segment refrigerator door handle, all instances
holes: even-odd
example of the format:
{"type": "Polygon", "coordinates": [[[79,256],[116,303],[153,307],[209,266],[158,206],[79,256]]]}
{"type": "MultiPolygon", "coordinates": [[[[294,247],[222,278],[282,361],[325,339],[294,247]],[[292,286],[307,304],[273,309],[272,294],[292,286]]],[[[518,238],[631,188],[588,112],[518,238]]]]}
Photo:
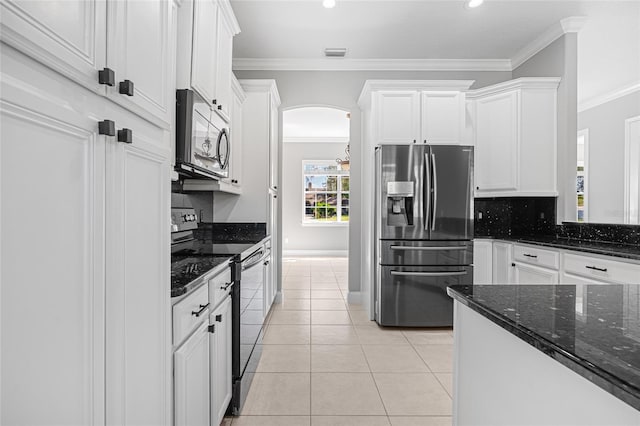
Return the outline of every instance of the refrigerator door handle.
{"type": "Polygon", "coordinates": [[[462,271],[440,272],[410,272],[390,271],[390,274],[396,276],[407,276],[430,277],[453,276],[467,275],[467,271],[462,271]]]}
{"type": "Polygon", "coordinates": [[[431,231],[435,231],[436,224],[437,206],[437,179],[436,156],[432,151],[431,156],[431,166],[433,173],[433,188],[432,195],[433,199],[432,203],[433,205],[431,219],[432,220],[431,227],[431,231]]]}
{"type": "Polygon", "coordinates": [[[465,246],[454,246],[436,247],[434,246],[426,247],[406,246],[398,245],[393,245],[389,247],[393,250],[415,250],[419,251],[438,250],[466,250],[469,248],[465,246]]]}
{"type": "Polygon", "coordinates": [[[431,171],[430,167],[429,154],[425,152],[423,168],[424,172],[424,181],[425,183],[423,187],[423,217],[425,225],[424,229],[427,230],[429,229],[431,205],[431,171]]]}

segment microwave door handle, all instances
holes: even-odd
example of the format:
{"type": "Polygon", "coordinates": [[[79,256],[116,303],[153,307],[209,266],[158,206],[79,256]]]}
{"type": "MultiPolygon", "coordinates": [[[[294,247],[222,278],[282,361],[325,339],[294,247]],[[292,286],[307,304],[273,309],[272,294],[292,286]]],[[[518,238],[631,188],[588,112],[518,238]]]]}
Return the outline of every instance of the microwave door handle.
{"type": "Polygon", "coordinates": [[[431,153],[431,164],[433,175],[433,186],[432,199],[433,197],[432,206],[433,204],[432,212],[432,216],[431,231],[435,231],[436,226],[437,204],[437,187],[438,189],[437,179],[436,157],[434,153],[431,153]]]}

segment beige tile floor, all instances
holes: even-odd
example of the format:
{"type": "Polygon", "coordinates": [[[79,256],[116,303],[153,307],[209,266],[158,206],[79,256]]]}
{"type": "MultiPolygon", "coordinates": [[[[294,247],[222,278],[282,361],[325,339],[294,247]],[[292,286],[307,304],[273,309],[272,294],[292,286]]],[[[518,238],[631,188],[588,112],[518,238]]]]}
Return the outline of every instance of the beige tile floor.
{"type": "Polygon", "coordinates": [[[411,426],[415,425],[434,426],[451,425],[452,335],[452,330],[405,329],[383,328],[370,321],[361,306],[347,303],[347,258],[292,258],[283,260],[283,303],[274,306],[265,336],[263,353],[246,402],[240,417],[226,418],[223,424],[237,426],[352,426],[411,426]]]}

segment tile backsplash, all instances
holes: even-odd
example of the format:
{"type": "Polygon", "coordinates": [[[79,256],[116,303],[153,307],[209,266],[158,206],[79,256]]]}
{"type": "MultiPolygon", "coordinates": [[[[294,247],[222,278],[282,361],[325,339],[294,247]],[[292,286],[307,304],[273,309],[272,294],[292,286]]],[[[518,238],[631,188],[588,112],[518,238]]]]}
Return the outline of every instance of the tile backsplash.
{"type": "Polygon", "coordinates": [[[640,225],[610,224],[582,223],[564,222],[556,228],[557,237],[572,239],[615,243],[633,245],[640,245],[640,225]]]}
{"type": "Polygon", "coordinates": [[[509,236],[525,236],[556,235],[556,197],[500,197],[498,198],[474,198],[474,231],[476,237],[490,236],[494,237],[509,236]]]}

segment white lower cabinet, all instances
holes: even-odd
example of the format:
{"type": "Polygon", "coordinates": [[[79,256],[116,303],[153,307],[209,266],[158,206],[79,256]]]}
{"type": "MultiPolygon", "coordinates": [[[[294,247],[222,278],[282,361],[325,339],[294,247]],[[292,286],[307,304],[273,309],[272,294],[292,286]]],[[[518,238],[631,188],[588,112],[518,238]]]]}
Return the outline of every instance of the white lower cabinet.
{"type": "Polygon", "coordinates": [[[195,333],[180,346],[174,353],[175,412],[175,426],[210,426],[210,354],[210,342],[208,321],[204,321],[197,329],[195,333]]]}
{"type": "Polygon", "coordinates": [[[231,298],[229,295],[211,314],[209,323],[213,328],[209,339],[210,345],[210,374],[211,404],[210,410],[211,414],[211,425],[217,425],[221,423],[232,396],[232,329],[231,306],[231,298]]]}
{"type": "Polygon", "coordinates": [[[493,272],[492,274],[493,284],[511,284],[513,281],[512,273],[513,269],[512,262],[513,255],[512,254],[512,244],[510,243],[498,241],[494,241],[493,245],[492,268],[493,272]]]}
{"type": "Polygon", "coordinates": [[[473,281],[474,284],[492,284],[492,240],[474,240],[473,249],[473,267],[474,265],[473,274],[474,272],[473,281]]]}
{"type": "Polygon", "coordinates": [[[519,262],[514,262],[514,284],[558,284],[559,272],[553,270],[536,266],[524,264],[519,262]]]}
{"type": "Polygon", "coordinates": [[[573,285],[578,284],[610,284],[603,281],[599,281],[575,275],[566,272],[562,272],[560,279],[560,284],[571,284],[573,285]]]}

